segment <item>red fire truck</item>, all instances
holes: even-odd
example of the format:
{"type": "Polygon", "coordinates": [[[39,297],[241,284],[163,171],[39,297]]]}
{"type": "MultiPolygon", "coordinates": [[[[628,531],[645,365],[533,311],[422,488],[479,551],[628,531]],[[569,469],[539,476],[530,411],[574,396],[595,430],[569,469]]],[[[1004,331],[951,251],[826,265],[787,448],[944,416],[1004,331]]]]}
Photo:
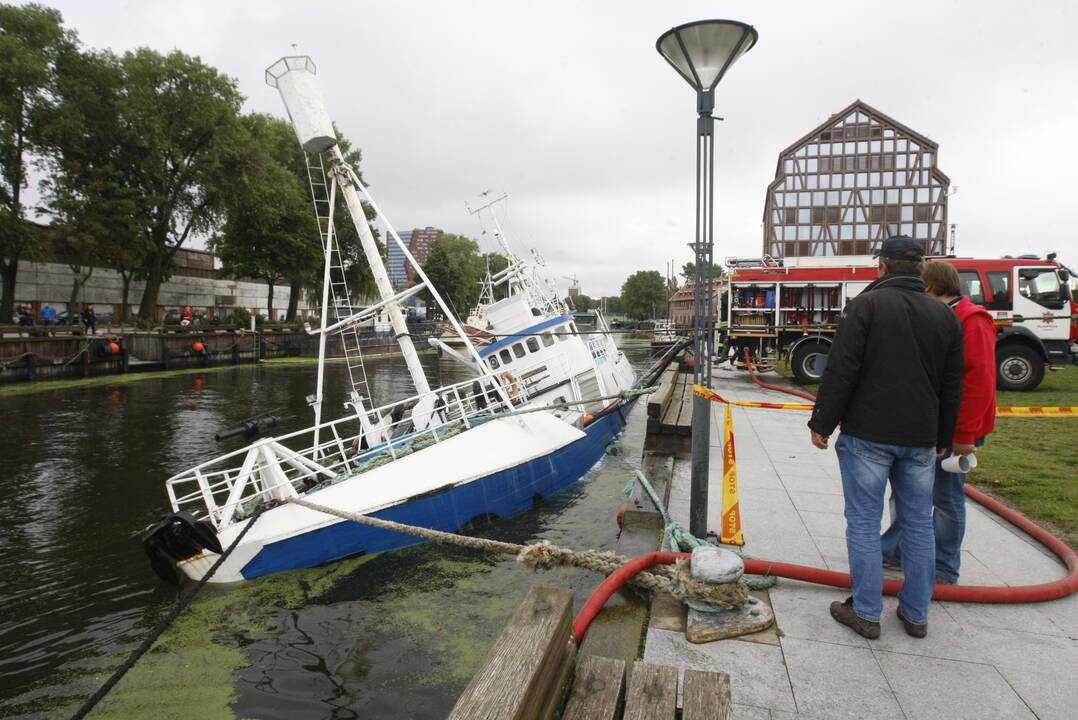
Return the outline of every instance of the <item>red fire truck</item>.
{"type": "MultiPolygon", "coordinates": [[[[839,258],[801,258],[783,264],[769,259],[759,261],[727,259],[730,280],[723,304],[726,318],[723,341],[730,362],[740,363],[746,349],[765,368],[786,357],[797,380],[805,384],[819,382],[826,367],[826,360],[844,305],[877,277],[875,259],[858,257],[843,265],[834,264],[839,258]]],[[[1069,361],[1078,351],[1078,304],[1072,299],[1072,274],[1050,254],[1046,260],[1031,256],[984,259],[948,257],[934,258],[954,265],[959,272],[963,293],[990,311],[997,326],[997,368],[1000,389],[1029,390],[1039,386],[1048,365],[1069,361]]]]}

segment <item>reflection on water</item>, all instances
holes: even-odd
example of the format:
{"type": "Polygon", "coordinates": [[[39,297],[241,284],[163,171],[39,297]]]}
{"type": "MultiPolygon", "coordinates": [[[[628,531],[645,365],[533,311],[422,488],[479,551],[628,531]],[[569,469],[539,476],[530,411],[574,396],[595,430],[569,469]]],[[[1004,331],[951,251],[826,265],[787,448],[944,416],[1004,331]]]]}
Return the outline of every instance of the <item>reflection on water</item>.
{"type": "MultiPolygon", "coordinates": [[[[215,443],[213,434],[255,414],[293,415],[280,432],[301,428],[311,421],[305,397],[312,390],[314,365],[232,368],[199,374],[0,398],[0,456],[6,460],[0,482],[0,554],[5,580],[0,592],[0,716],[65,717],[119,664],[178,597],[175,589],[162,585],[151,572],[139,544],[142,531],[166,510],[163,481],[168,475],[244,442],[215,443]]],[[[532,582],[554,583],[576,588],[578,604],[598,579],[592,574],[565,569],[533,577],[502,556],[425,544],[382,555],[267,577],[235,588],[208,590],[100,706],[100,716],[315,718],[390,717],[443,718],[532,582]]],[[[629,468],[639,461],[645,413],[635,410],[617,456],[608,457],[580,483],[532,511],[483,530],[490,535],[517,543],[542,537],[566,545],[611,548],[616,538],[613,516],[629,468]]],[[[400,359],[368,361],[369,381],[379,403],[403,396],[411,387],[400,359]]],[[[432,379],[441,384],[464,377],[453,364],[428,355],[422,359],[432,379]]],[[[337,364],[327,371],[327,397],[343,397],[344,366],[337,364]]],[[[646,362],[648,349],[626,345],[633,361],[646,362]]]]}

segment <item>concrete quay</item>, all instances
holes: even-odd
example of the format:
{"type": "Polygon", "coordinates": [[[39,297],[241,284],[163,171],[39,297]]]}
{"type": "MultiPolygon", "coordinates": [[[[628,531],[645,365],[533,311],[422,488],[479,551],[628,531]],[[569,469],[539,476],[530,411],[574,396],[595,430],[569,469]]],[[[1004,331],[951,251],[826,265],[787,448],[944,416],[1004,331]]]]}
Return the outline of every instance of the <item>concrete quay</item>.
{"type": "MultiPolygon", "coordinates": [[[[724,671],[730,675],[735,718],[743,720],[802,718],[849,718],[958,719],[1013,718],[1070,719],[1078,715],[1078,596],[1039,604],[997,605],[932,602],[927,639],[907,637],[895,615],[896,598],[884,598],[881,638],[866,641],[829,617],[829,602],[844,599],[849,592],[783,579],[764,596],[773,606],[777,628],[748,636],[705,644],[689,644],[675,609],[653,609],[643,657],[649,663],[687,669],[724,671]]],[[[733,414],[745,556],[847,571],[842,491],[835,450],[819,451],[810,444],[806,412],[734,407],[733,414]]],[[[968,503],[967,533],[962,557],[962,581],[969,584],[1018,585],[1045,582],[1063,576],[1063,566],[1039,545],[975,503],[968,503]]],[[[719,528],[721,509],[723,407],[712,403],[709,529],[719,528]]],[[[723,367],[715,370],[715,390],[730,400],[784,401],[785,396],[756,387],[746,373],[723,367]]],[[[688,526],[689,462],[675,464],[669,509],[674,519],[688,526]]]]}

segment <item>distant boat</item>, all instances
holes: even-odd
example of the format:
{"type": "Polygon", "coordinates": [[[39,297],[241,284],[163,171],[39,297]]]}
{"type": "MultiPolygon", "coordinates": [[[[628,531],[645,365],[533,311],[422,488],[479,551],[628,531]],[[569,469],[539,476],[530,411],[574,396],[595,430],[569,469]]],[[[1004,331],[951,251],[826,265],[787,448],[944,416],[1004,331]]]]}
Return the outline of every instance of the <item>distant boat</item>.
{"type": "Polygon", "coordinates": [[[321,326],[308,331],[320,338],[316,393],[309,398],[315,417],[314,426],[281,436],[264,438],[177,474],[165,483],[172,511],[142,540],[156,572],[167,580],[200,579],[261,511],[261,515],[210,580],[216,583],[234,582],[416,543],[411,536],[346,521],[285,502],[298,495],[325,506],[441,530],[458,531],[478,521],[513,515],[572,484],[603,457],[606,446],[622,432],[631,401],[617,394],[638,384],[633,369],[608,334],[582,336],[566,307],[539,282],[532,267],[517,261],[491,279],[508,287],[507,297],[481,307],[487,344],[477,348],[343,157],[316,83],[314,63],[307,57],[284,57],[267,70],[267,82],[279,90],[308,162],[312,193],[325,253],[321,326]],[[452,355],[474,373],[471,379],[431,389],[405,324],[402,306],[409,297],[426,290],[461,343],[452,355]],[[375,407],[368,388],[358,340],[358,325],[385,312],[415,387],[414,395],[375,407]],[[382,301],[357,311],[350,302],[332,219],[338,195],[347,206],[382,301]],[[351,390],[347,398],[348,415],[329,422],[322,421],[326,340],[337,335],[344,349],[351,390]],[[362,200],[373,208],[417,274],[418,284],[395,294],[363,211],[362,200]]]}
{"type": "Polygon", "coordinates": [[[650,342],[651,348],[665,348],[674,345],[678,340],[674,325],[670,320],[658,319],[653,322],[652,338],[650,342]]]}

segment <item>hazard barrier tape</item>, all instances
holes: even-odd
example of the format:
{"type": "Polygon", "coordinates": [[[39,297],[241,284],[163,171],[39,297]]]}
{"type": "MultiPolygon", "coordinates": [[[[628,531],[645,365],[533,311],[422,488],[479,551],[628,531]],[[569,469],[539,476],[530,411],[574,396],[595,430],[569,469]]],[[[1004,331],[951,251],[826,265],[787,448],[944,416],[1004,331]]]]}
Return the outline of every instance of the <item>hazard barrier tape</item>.
{"type": "MultiPolygon", "coordinates": [[[[1003,406],[996,409],[996,417],[1078,417],[1078,406],[1003,406]]],[[[694,393],[709,400],[731,406],[771,409],[794,410],[808,411],[814,409],[814,403],[777,403],[746,401],[732,401],[726,399],[714,391],[700,385],[694,385],[694,393]]]]}
{"type": "Polygon", "coordinates": [[[1053,417],[1078,417],[1078,406],[1067,406],[1051,407],[1032,406],[1028,407],[997,407],[996,417],[1028,417],[1032,416],[1053,417]]]}
{"type": "Polygon", "coordinates": [[[740,546],[744,544],[739,506],[735,448],[733,430],[733,419],[730,407],[728,403],[725,408],[724,427],[723,461],[722,512],[720,534],[720,543],[740,546]]]}

